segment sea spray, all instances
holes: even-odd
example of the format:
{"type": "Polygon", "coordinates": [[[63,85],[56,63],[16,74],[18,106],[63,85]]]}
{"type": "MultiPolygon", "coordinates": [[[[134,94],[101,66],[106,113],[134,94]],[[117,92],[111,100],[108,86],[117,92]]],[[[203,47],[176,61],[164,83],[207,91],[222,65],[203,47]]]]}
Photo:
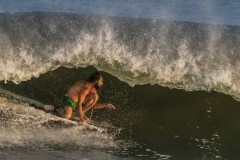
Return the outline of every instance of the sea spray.
{"type": "Polygon", "coordinates": [[[0,148],[9,147],[7,148],[22,147],[33,149],[37,148],[39,149],[50,148],[54,148],[66,146],[69,148],[85,147],[89,147],[101,149],[116,149],[117,145],[112,136],[105,132],[100,128],[94,126],[88,125],[82,125],[78,122],[67,120],[49,113],[46,113],[42,110],[35,108],[27,103],[14,98],[4,94],[0,92],[0,110],[1,120],[0,125],[1,129],[0,138],[1,136],[0,144],[0,148]]]}
{"type": "Polygon", "coordinates": [[[239,77],[238,73],[239,69],[239,43],[240,39],[238,35],[240,31],[239,27],[235,26],[206,25],[202,24],[138,18],[126,18],[103,16],[96,16],[62,13],[19,13],[7,14],[1,13],[0,18],[1,23],[0,30],[0,34],[2,38],[0,42],[1,54],[0,72],[1,80],[17,83],[28,80],[39,75],[55,69],[61,66],[68,67],[82,67],[93,66],[98,69],[105,71],[115,76],[133,86],[137,84],[157,84],[168,87],[194,91],[195,90],[216,91],[231,95],[236,99],[240,98],[240,85],[238,81],[239,77]]]}

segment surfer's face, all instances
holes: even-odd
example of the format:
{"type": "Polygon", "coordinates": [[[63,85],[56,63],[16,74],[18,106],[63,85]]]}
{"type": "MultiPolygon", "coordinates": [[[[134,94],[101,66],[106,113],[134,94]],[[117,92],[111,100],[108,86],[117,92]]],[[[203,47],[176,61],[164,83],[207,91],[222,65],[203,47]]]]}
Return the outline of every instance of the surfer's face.
{"type": "Polygon", "coordinates": [[[101,76],[98,82],[95,86],[95,87],[97,90],[101,88],[103,85],[103,78],[101,76]]]}

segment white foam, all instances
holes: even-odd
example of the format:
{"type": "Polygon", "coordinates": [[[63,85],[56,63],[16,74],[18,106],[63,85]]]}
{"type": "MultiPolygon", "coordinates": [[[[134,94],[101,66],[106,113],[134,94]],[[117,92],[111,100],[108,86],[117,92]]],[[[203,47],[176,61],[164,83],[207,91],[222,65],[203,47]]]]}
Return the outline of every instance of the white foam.
{"type": "Polygon", "coordinates": [[[22,147],[39,148],[59,146],[63,147],[65,146],[76,147],[83,146],[81,147],[111,148],[115,148],[116,144],[113,138],[108,136],[109,135],[96,127],[87,125],[81,125],[71,121],[64,119],[34,108],[25,103],[15,99],[0,96],[0,101],[1,121],[0,126],[1,130],[0,137],[0,147],[15,147],[17,146],[22,147]],[[50,122],[56,122],[57,124],[52,123],[50,122]]]}
{"type": "MultiPolygon", "coordinates": [[[[216,91],[231,95],[236,99],[240,98],[240,93],[239,70],[240,62],[235,59],[238,53],[233,52],[229,57],[231,48],[227,49],[226,46],[217,43],[222,40],[222,30],[213,27],[209,27],[207,39],[203,41],[207,43],[206,50],[198,50],[193,53],[190,46],[192,39],[183,38],[173,44],[169,44],[168,40],[169,32],[169,24],[164,25],[159,28],[155,28],[160,32],[151,32],[150,35],[144,34],[135,41],[137,42],[125,41],[117,38],[118,36],[114,29],[114,25],[104,19],[96,32],[90,32],[86,30],[76,30],[76,26],[73,24],[58,23],[67,19],[62,19],[57,17],[46,17],[44,22],[46,26],[50,28],[46,33],[55,33],[55,36],[63,37],[62,41],[53,38],[44,40],[44,36],[34,30],[28,30],[28,24],[25,25],[24,32],[25,36],[18,40],[18,46],[13,46],[9,36],[0,30],[0,35],[2,39],[0,42],[1,55],[0,66],[0,80],[18,82],[28,80],[39,75],[55,69],[61,66],[70,67],[80,67],[93,66],[100,70],[105,71],[115,76],[133,86],[137,84],[157,84],[173,88],[178,88],[188,90],[195,90],[216,91]],[[65,33],[59,32],[56,28],[63,27],[69,28],[65,33]],[[148,38],[149,44],[143,47],[145,38],[148,38]],[[176,48],[176,53],[173,53],[172,46],[176,48]],[[136,42],[136,49],[133,47],[136,42]],[[32,43],[22,43],[27,41],[32,43]]],[[[127,28],[122,36],[131,36],[127,28]]],[[[17,22],[15,27],[19,29],[21,26],[17,22]]],[[[39,29],[40,25],[36,23],[34,27],[39,29]]],[[[33,22],[30,15],[29,24],[33,22]]]]}

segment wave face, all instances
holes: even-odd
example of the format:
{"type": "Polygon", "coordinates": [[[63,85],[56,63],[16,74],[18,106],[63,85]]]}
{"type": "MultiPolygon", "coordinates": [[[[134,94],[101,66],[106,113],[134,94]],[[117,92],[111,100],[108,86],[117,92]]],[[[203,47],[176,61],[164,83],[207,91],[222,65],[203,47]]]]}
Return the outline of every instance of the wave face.
{"type": "Polygon", "coordinates": [[[239,66],[240,68],[239,57],[240,28],[236,26],[207,25],[194,23],[157,20],[151,19],[141,19],[100,16],[83,15],[66,13],[14,13],[10,14],[4,13],[0,13],[0,57],[0,80],[9,81],[16,83],[28,80],[39,75],[55,69],[61,66],[68,67],[82,67],[93,66],[100,70],[107,72],[115,76],[133,86],[137,84],[156,84],[173,88],[180,88],[186,90],[195,90],[216,91],[231,95],[236,99],[240,99],[239,66]]]}

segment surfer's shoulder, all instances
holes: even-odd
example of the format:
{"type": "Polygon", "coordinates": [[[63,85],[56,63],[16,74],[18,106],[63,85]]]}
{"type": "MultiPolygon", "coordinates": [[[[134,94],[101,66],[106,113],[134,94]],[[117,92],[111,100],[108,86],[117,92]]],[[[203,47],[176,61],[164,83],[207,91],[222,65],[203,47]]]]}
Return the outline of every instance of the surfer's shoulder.
{"type": "Polygon", "coordinates": [[[84,89],[85,90],[90,90],[92,87],[92,83],[82,80],[79,81],[75,84],[77,85],[84,89]]]}

